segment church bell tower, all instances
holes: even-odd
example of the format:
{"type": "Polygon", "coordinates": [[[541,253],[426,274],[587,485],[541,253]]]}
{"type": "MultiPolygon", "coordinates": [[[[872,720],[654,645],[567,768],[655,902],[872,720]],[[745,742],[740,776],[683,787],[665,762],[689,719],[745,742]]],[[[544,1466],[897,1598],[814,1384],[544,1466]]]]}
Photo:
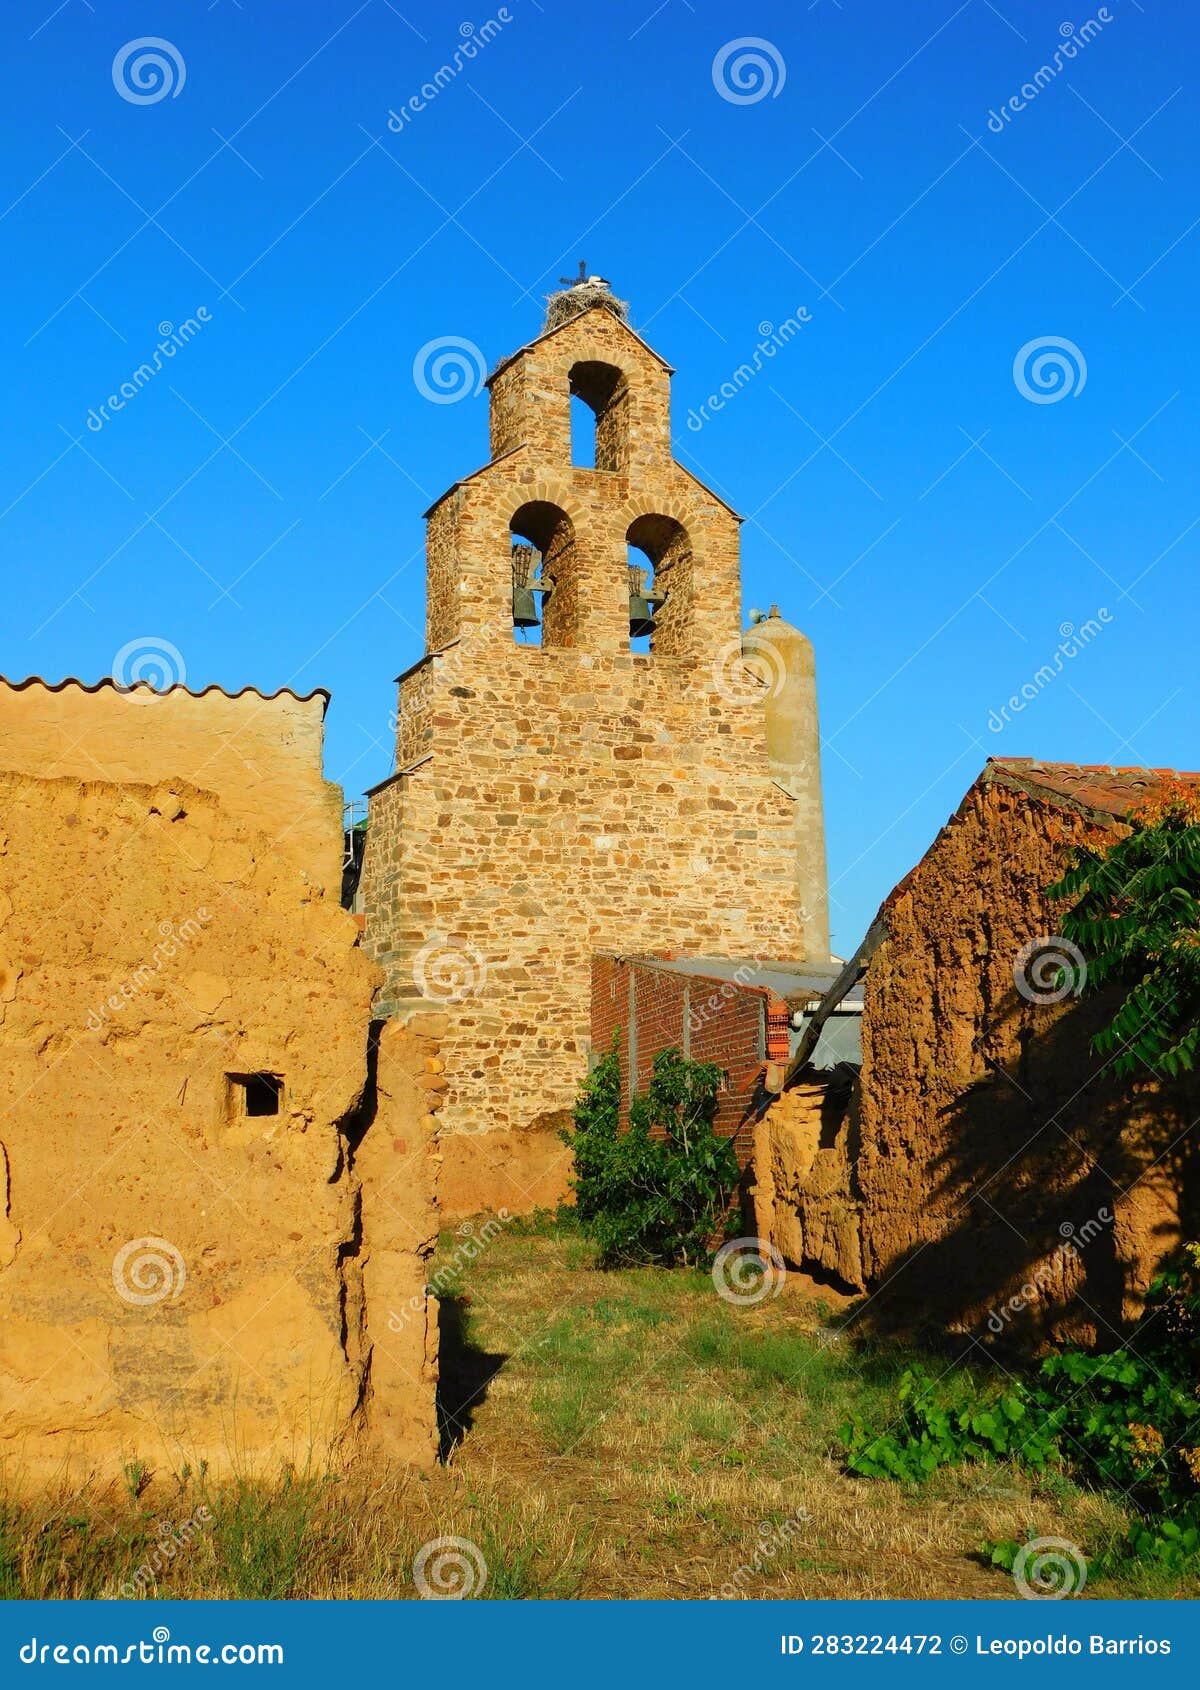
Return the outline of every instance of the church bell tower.
{"type": "Polygon", "coordinates": [[[595,951],[794,960],[829,955],[814,704],[805,778],[784,778],[772,700],[790,697],[789,756],[797,741],[786,642],[743,648],[737,513],[672,457],[669,364],[631,328],[626,309],[602,278],[586,275],[551,297],[543,331],[497,364],[489,379],[490,461],[452,485],[427,513],[427,652],[400,680],[396,772],[371,794],[365,869],[366,945],[387,971],[378,1012],[404,1014],[418,1006],[444,1014],[443,1202],[449,1214],[506,1206],[513,1212],[555,1202],[565,1193],[569,1161],[555,1131],[587,1070],[591,957],[595,951]]]}

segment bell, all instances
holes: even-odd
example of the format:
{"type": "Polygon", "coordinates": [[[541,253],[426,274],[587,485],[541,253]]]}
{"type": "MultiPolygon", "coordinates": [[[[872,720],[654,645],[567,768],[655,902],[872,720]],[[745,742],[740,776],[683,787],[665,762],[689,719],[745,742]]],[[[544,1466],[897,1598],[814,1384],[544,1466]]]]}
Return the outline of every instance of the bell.
{"type": "Polygon", "coordinates": [[[652,635],[655,630],[654,615],[654,606],[649,598],[643,594],[631,591],[629,595],[629,623],[630,637],[635,638],[652,635]]]}
{"type": "Polygon", "coordinates": [[[538,557],[531,546],[514,541],[512,553],[513,586],[512,607],[514,627],[521,629],[537,627],[539,622],[534,585],[538,557]]]}
{"type": "Polygon", "coordinates": [[[512,608],[514,626],[518,628],[531,628],[540,625],[533,588],[526,586],[513,585],[512,608]]]}
{"type": "Polygon", "coordinates": [[[629,616],[630,638],[651,636],[655,630],[654,611],[660,601],[647,595],[647,570],[630,565],[629,570],[629,616]]]}

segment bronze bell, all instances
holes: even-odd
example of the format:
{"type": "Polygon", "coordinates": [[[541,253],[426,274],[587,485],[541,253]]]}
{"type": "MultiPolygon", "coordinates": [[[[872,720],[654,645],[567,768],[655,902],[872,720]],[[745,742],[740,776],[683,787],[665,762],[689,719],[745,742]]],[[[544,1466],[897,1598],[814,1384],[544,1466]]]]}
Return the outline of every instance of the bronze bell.
{"type": "Polygon", "coordinates": [[[533,589],[527,586],[514,585],[512,597],[513,623],[516,628],[527,628],[539,626],[539,619],[533,589]]]}
{"type": "Polygon", "coordinates": [[[518,543],[513,545],[512,556],[513,578],[512,607],[514,627],[522,629],[536,627],[540,624],[533,585],[537,566],[537,555],[532,547],[518,543]]]}
{"type": "Polygon", "coordinates": [[[631,592],[629,596],[629,625],[630,637],[634,638],[652,635],[655,630],[653,615],[653,607],[649,599],[642,595],[638,595],[631,592]]]}
{"type": "Polygon", "coordinates": [[[646,570],[631,566],[629,570],[629,621],[630,637],[635,638],[652,635],[655,631],[654,612],[662,600],[646,593],[646,570]]]}

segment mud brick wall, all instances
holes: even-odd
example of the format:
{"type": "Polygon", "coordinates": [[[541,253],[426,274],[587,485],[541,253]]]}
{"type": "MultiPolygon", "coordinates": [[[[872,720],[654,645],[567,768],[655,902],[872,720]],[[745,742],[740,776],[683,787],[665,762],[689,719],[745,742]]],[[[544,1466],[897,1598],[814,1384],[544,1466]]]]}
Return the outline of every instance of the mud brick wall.
{"type": "Polygon", "coordinates": [[[17,685],[0,680],[0,768],[43,778],[62,776],[119,783],[182,780],[217,796],[232,815],[273,837],[277,851],[303,867],[316,884],[336,893],[341,873],[342,790],[322,777],[322,747],[327,694],[317,691],[302,698],[285,689],[268,698],[249,687],[232,696],[215,686],[196,694],[179,685],[159,694],[142,687],[121,691],[110,678],[90,687],[71,679],[53,686],[33,677],[17,685]]]}
{"type": "Polygon", "coordinates": [[[423,999],[446,1009],[443,1198],[447,1215],[503,1206],[515,1214],[566,1195],[569,1162],[555,1132],[584,1078],[590,1030],[590,960],[596,951],[803,956],[807,942],[796,895],[794,802],[773,780],[766,733],[765,689],[742,664],[737,518],[671,458],[667,366],[606,310],[591,311],[525,349],[499,371],[491,384],[497,458],[439,500],[429,520],[429,657],[400,684],[397,768],[401,773],[372,794],[364,877],[365,943],[389,976],[377,1006],[384,1015],[423,999]],[[687,545],[669,640],[649,655],[629,651],[626,535],[639,521],[648,546],[687,545]],[[597,360],[620,375],[621,470],[574,469],[570,462],[570,372],[597,360]],[[514,520],[536,536],[553,534],[555,589],[570,610],[546,626],[560,644],[521,645],[513,642],[511,552],[514,520]]]}
{"type": "Polygon", "coordinates": [[[1090,1046],[1091,1036],[1111,1018],[1115,1000],[1109,993],[1038,1003],[1018,991],[1013,970],[1026,944],[1057,934],[1062,913],[1045,896],[1079,844],[1111,841],[1122,827],[1110,817],[1058,805],[985,775],[884,907],[887,935],[866,972],[862,1071],[854,1094],[836,1107],[820,1085],[787,1092],[763,1120],[756,1157],[760,1230],[796,1263],[874,1292],[868,1318],[883,1326],[960,1332],[983,1341],[1034,1347],[1068,1338],[1109,1347],[1120,1342],[1164,1256],[1180,1238],[1195,1238],[1200,1219],[1194,1124],[1200,1116],[1200,1079],[1161,1084],[1148,1073],[1120,1080],[1090,1046]]]}
{"type": "Polygon", "coordinates": [[[750,1192],[755,1236],[773,1244],[786,1261],[843,1290],[866,1290],[861,1247],[862,1210],[856,1171],[859,1139],[857,1117],[823,1079],[799,1083],[772,1101],[755,1128],[752,1152],[753,1184],[750,1192]]]}
{"type": "Polygon", "coordinates": [[[245,825],[214,795],[179,781],[155,785],[0,774],[0,1484],[115,1477],[132,1461],[164,1477],[205,1460],[213,1474],[344,1463],[367,1442],[400,1460],[429,1464],[436,1453],[434,1326],[424,1302],[424,1265],[435,1235],[431,1138],[438,1055],[434,1039],[396,1027],[372,1058],[367,1039],[379,971],[358,948],[355,923],[269,835],[245,825]],[[393,1334],[387,1313],[398,1297],[419,1298],[420,1315],[393,1334]]]}
{"type": "Polygon", "coordinates": [[[983,779],[888,905],[888,937],[868,971],[863,1022],[862,1143],[857,1172],[863,1203],[863,1264],[871,1283],[893,1278],[896,1307],[923,1305],[947,1324],[984,1327],[988,1308],[1012,1298],[1040,1270],[1047,1288],[1018,1315],[1018,1325],[1053,1337],[1067,1331],[1105,1343],[1136,1310],[1165,1250],[1196,1218],[1191,1125],[1200,1113],[1200,1082],[1162,1088],[1148,1075],[1134,1083],[1113,1078],[1108,1061],[1091,1053],[1089,1038],[1112,1015],[1107,995],[1047,1004],[1028,1001],[1014,984],[1014,965],[1027,942],[1057,932],[1060,916],[1044,895],[1081,841],[1114,836],[1113,826],[983,779]],[[1073,1253],[1061,1246],[1103,1210],[1113,1218],[1086,1247],[1073,1253]]]}
{"type": "Polygon", "coordinates": [[[715,977],[684,974],[651,960],[597,955],[592,964],[591,1048],[596,1057],[608,1052],[616,1038],[621,1077],[621,1125],[628,1127],[630,1097],[648,1091],[655,1054],[673,1047],[693,1061],[715,1063],[726,1075],[714,1122],[716,1132],[734,1141],[741,1167],[747,1166],[753,1147],[755,1125],[768,1100],[764,1087],[768,1061],[786,1057],[786,1008],[768,990],[715,977]],[[779,1049],[779,1027],[783,1027],[783,1050],[779,1049]],[[630,1056],[637,1066],[631,1080],[630,1056]]]}
{"type": "Polygon", "coordinates": [[[426,1294],[427,1267],[437,1241],[436,1188],[441,1165],[437,1133],[442,1088],[439,1038],[447,1022],[439,1013],[418,1013],[374,1027],[366,1093],[369,1106],[352,1126],[350,1170],[359,1194],[360,1249],[347,1258],[348,1349],[365,1383],[358,1433],[359,1455],[430,1465],[437,1454],[437,1426],[432,1412],[438,1376],[439,1326],[437,1300],[426,1294]]]}

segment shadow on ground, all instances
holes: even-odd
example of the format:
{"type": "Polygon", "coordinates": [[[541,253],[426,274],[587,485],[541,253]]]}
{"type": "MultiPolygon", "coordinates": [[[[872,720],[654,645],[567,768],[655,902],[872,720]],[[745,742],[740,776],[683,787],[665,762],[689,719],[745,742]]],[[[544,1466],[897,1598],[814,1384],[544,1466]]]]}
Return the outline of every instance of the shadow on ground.
{"type": "Polygon", "coordinates": [[[485,1352],[470,1341],[467,1309],[462,1295],[454,1294],[440,1298],[439,1325],[439,1378],[437,1396],[440,1459],[445,1462],[471,1429],[477,1409],[486,1399],[487,1387],[509,1358],[506,1354],[485,1352]]]}

